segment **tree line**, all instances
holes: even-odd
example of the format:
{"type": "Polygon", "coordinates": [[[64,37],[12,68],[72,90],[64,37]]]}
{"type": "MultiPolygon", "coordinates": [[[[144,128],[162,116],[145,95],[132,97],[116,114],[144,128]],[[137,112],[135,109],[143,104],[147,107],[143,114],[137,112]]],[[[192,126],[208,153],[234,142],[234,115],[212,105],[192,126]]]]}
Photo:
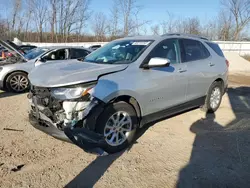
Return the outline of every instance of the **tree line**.
{"type": "Polygon", "coordinates": [[[139,5],[137,0],[113,0],[108,11],[104,12],[96,12],[91,9],[91,0],[10,0],[9,4],[10,8],[2,12],[0,19],[0,37],[6,39],[12,39],[16,37],[23,41],[36,42],[76,42],[109,41],[121,37],[131,35],[140,35],[153,34],[158,35],[166,33],[184,33],[197,34],[205,36],[212,40],[220,40],[225,41],[230,40],[234,41],[243,40],[249,40],[250,31],[250,0],[221,0],[221,9],[217,16],[204,23],[197,17],[183,18],[166,10],[166,19],[156,24],[152,24],[150,20],[142,20],[139,16],[144,7],[139,5]]]}

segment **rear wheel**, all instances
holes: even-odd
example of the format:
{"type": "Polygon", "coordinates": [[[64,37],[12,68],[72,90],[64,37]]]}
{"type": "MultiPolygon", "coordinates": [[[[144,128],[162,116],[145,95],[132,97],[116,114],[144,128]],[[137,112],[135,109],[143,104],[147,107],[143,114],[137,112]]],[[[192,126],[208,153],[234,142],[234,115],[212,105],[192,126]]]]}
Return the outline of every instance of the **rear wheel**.
{"type": "Polygon", "coordinates": [[[29,87],[29,82],[27,74],[22,72],[15,72],[11,74],[7,77],[6,82],[6,86],[9,91],[17,93],[21,93],[27,91],[29,87]]]}
{"type": "Polygon", "coordinates": [[[126,148],[133,140],[135,136],[136,130],[138,126],[138,119],[135,111],[133,107],[129,104],[125,102],[119,102],[108,105],[107,107],[101,115],[99,119],[98,119],[96,131],[104,135],[107,145],[105,149],[108,153],[113,153],[118,152],[126,148]]]}
{"type": "Polygon", "coordinates": [[[207,112],[213,113],[214,112],[219,108],[222,98],[223,95],[222,90],[222,83],[220,82],[214,82],[210,87],[210,88],[206,97],[205,103],[203,107],[203,110],[207,112]]]}

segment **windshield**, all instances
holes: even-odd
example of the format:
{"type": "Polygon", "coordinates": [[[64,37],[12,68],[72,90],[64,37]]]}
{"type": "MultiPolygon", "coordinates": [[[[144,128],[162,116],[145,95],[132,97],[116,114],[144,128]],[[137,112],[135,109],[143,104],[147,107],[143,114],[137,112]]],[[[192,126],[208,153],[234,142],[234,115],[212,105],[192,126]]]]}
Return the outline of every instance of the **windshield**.
{"type": "Polygon", "coordinates": [[[35,48],[31,50],[26,54],[23,56],[28,60],[30,60],[35,58],[47,51],[49,49],[39,48],[35,48]]]}
{"type": "Polygon", "coordinates": [[[84,60],[85,62],[89,62],[105,64],[126,64],[134,62],[145,50],[153,41],[151,40],[123,40],[121,41],[117,41],[111,42],[88,55],[84,60]]]}

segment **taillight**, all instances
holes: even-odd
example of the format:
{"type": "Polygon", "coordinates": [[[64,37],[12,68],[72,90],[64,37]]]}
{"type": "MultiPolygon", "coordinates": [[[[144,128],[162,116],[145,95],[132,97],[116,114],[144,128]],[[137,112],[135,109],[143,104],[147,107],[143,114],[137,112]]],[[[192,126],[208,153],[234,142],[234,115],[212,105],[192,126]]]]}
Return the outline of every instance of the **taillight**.
{"type": "Polygon", "coordinates": [[[227,59],[225,60],[227,67],[229,67],[229,61],[227,59]]]}

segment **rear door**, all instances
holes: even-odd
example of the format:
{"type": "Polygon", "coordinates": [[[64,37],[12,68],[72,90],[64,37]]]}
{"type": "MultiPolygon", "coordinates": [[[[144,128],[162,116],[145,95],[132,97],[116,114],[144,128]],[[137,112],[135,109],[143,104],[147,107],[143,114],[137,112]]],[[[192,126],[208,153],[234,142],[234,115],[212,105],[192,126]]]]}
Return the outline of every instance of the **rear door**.
{"type": "Polygon", "coordinates": [[[70,51],[70,57],[68,58],[73,59],[83,59],[89,54],[91,53],[87,50],[78,48],[71,48],[70,51]]]}
{"type": "Polygon", "coordinates": [[[186,64],[187,66],[188,78],[187,95],[186,96],[188,101],[189,101],[200,98],[205,96],[208,89],[212,82],[214,65],[211,60],[211,56],[209,52],[204,45],[200,41],[191,39],[180,39],[181,59],[182,63],[186,64]]]}

